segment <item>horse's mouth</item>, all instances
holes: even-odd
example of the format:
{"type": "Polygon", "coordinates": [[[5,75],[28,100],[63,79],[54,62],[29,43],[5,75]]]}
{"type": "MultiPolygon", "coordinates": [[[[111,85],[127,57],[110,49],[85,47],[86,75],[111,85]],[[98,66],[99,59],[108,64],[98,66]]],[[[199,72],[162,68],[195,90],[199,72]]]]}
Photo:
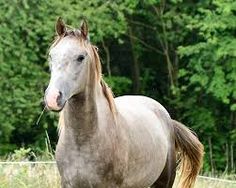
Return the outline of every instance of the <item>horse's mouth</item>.
{"type": "Polygon", "coordinates": [[[47,102],[48,101],[44,100],[45,105],[47,109],[47,110],[55,112],[61,112],[63,109],[67,101],[61,102],[59,102],[61,103],[54,106],[50,106],[47,102]]]}

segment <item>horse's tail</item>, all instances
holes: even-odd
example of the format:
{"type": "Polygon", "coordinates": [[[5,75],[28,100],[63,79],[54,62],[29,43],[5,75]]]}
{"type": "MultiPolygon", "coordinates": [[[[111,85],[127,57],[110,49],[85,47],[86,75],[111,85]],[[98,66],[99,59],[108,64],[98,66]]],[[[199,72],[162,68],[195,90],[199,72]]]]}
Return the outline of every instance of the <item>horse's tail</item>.
{"type": "Polygon", "coordinates": [[[180,178],[179,187],[182,188],[192,188],[196,180],[196,178],[202,166],[203,157],[204,153],[204,147],[195,135],[195,133],[191,131],[185,126],[179,122],[172,120],[172,123],[174,127],[175,137],[175,142],[177,151],[180,153],[180,178]]]}

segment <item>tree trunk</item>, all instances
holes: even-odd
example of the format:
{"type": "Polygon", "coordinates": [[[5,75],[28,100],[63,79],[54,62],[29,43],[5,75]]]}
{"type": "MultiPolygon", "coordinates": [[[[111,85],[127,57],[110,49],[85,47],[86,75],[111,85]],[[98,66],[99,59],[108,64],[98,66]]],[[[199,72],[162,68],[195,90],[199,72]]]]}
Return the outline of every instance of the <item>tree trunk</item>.
{"type": "Polygon", "coordinates": [[[102,43],[104,51],[105,51],[106,57],[106,67],[109,78],[111,76],[111,72],[110,59],[110,53],[109,49],[106,45],[103,39],[102,38],[102,43]]]}
{"type": "Polygon", "coordinates": [[[209,151],[209,155],[211,167],[211,172],[213,177],[215,175],[215,171],[213,159],[213,155],[212,146],[211,137],[208,137],[209,151]]]}
{"type": "Polygon", "coordinates": [[[229,169],[229,148],[227,140],[226,143],[225,148],[226,146],[225,151],[226,162],[225,173],[227,173],[229,169]]]}
{"type": "Polygon", "coordinates": [[[231,142],[230,147],[230,155],[231,167],[231,171],[233,174],[235,169],[234,164],[234,146],[233,142],[231,142]]]}
{"type": "Polygon", "coordinates": [[[140,93],[140,78],[139,80],[140,74],[140,65],[138,59],[137,53],[135,51],[135,43],[132,31],[132,29],[133,28],[129,27],[129,36],[131,47],[133,59],[133,63],[131,67],[132,69],[132,75],[133,87],[132,89],[133,93],[138,94],[140,93]]]}

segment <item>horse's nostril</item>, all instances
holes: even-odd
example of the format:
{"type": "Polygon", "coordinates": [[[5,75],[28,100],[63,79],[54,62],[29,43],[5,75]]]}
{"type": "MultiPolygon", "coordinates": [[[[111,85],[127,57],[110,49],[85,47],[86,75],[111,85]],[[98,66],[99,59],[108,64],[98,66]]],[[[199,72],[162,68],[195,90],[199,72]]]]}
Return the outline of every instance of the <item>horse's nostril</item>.
{"type": "Polygon", "coordinates": [[[63,96],[62,95],[62,92],[60,90],[59,92],[59,97],[63,96]]]}
{"type": "Polygon", "coordinates": [[[56,100],[58,106],[61,106],[62,100],[62,92],[59,91],[59,94],[56,100]]]}

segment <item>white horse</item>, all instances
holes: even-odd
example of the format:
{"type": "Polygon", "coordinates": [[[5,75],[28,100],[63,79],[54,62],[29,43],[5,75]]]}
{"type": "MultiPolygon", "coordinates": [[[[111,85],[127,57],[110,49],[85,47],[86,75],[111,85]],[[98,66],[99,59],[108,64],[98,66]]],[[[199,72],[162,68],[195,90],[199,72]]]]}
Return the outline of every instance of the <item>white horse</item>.
{"type": "Polygon", "coordinates": [[[60,118],[59,122],[60,130],[59,140],[56,149],[56,159],[61,179],[61,186],[67,188],[144,188],[150,187],[165,188],[171,188],[175,179],[176,169],[176,153],[179,152],[181,161],[181,169],[180,188],[189,188],[193,186],[201,166],[203,154],[203,146],[192,132],[179,122],[172,120],[168,113],[163,106],[156,101],[150,98],[142,96],[123,96],[114,99],[110,89],[101,77],[101,66],[96,47],[91,44],[88,39],[88,28],[86,23],[82,22],[80,29],[72,30],[67,29],[63,21],[59,18],[56,25],[57,38],[50,48],[49,57],[49,62],[51,70],[51,77],[49,85],[45,93],[45,102],[48,108],[56,111],[60,111],[60,118]]]}

